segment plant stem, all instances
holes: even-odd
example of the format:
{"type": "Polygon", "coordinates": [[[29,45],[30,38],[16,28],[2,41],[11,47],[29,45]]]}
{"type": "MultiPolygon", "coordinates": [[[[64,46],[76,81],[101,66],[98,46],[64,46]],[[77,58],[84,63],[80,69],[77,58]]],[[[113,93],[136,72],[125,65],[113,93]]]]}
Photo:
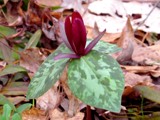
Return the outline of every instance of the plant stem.
{"type": "Polygon", "coordinates": [[[35,107],[35,101],[36,100],[32,99],[32,107],[35,107]]]}
{"type": "Polygon", "coordinates": [[[86,111],[86,120],[92,120],[91,117],[91,107],[88,105],[87,104],[86,111]]]}

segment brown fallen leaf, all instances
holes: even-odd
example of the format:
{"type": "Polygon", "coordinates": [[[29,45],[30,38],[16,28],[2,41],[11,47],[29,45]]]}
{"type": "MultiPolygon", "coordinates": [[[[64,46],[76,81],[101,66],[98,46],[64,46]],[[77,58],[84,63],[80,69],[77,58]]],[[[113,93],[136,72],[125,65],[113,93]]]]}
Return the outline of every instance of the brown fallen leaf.
{"type": "Polygon", "coordinates": [[[57,88],[59,84],[59,82],[56,83],[56,84],[43,95],[41,97],[37,98],[37,104],[36,104],[38,108],[42,109],[43,110],[47,111],[52,109],[52,110],[59,106],[64,96],[63,97],[63,93],[60,92],[57,88]]]}
{"type": "Polygon", "coordinates": [[[8,24],[8,26],[13,26],[22,25],[23,23],[23,16],[20,15],[24,14],[21,12],[22,14],[19,14],[19,12],[23,10],[21,9],[22,5],[22,1],[14,2],[8,1],[6,5],[7,9],[6,7],[7,11],[6,15],[4,12],[5,15],[5,18],[8,24]]]}
{"type": "Polygon", "coordinates": [[[67,113],[68,115],[66,116],[72,117],[76,115],[80,109],[79,110],[80,106],[80,102],[73,94],[69,88],[68,84],[66,83],[68,75],[67,77],[67,67],[66,67],[63,72],[60,78],[60,81],[63,88],[69,100],[68,110],[67,113]]]}
{"type": "Polygon", "coordinates": [[[125,89],[123,95],[126,96],[130,94],[130,93],[134,91],[133,87],[140,84],[145,85],[153,85],[152,82],[152,80],[150,76],[146,75],[139,75],[134,73],[128,72],[126,72],[125,75],[125,89]]]}
{"type": "Polygon", "coordinates": [[[136,47],[136,48],[133,53],[132,57],[133,61],[134,61],[141,64],[146,65],[160,65],[160,45],[152,45],[154,46],[142,47],[136,47]]]}
{"type": "Polygon", "coordinates": [[[84,114],[80,112],[77,113],[74,117],[70,118],[68,118],[65,112],[61,112],[56,109],[55,109],[51,111],[50,110],[49,115],[51,120],[83,120],[84,116],[84,114]]]}
{"type": "Polygon", "coordinates": [[[20,53],[21,58],[20,59],[20,66],[24,67],[25,68],[31,72],[32,73],[30,77],[32,77],[32,74],[34,74],[37,70],[46,57],[49,53],[50,52],[46,49],[32,48],[28,49],[27,49],[20,53]]]}
{"type": "Polygon", "coordinates": [[[36,27],[41,25],[42,21],[41,17],[42,11],[42,9],[40,9],[40,6],[36,5],[34,0],[30,0],[29,2],[27,11],[25,17],[24,15],[25,18],[24,19],[26,20],[26,24],[29,26],[31,26],[36,27]]]}
{"type": "Polygon", "coordinates": [[[46,115],[45,111],[40,110],[36,108],[33,107],[29,110],[25,110],[22,114],[22,120],[48,120],[48,116],[46,115]]]}

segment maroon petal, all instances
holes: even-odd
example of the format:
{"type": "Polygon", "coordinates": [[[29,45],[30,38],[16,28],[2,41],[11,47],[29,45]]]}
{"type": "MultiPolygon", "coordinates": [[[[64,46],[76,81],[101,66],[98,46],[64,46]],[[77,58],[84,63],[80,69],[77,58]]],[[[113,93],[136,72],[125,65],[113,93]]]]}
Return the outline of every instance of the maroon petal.
{"type": "Polygon", "coordinates": [[[90,42],[88,46],[87,46],[85,50],[85,54],[88,54],[92,49],[98,42],[102,37],[105,33],[106,31],[106,29],[98,35],[94,40],[90,42]]]}
{"type": "Polygon", "coordinates": [[[81,20],[83,23],[83,20],[80,14],[78,13],[80,12],[75,11],[74,13],[73,11],[72,18],[72,22],[77,18],[81,20]]]}
{"type": "Polygon", "coordinates": [[[54,57],[54,60],[57,60],[65,58],[79,58],[81,57],[75,54],[62,54],[64,53],[60,54],[54,57]]]}
{"type": "Polygon", "coordinates": [[[60,20],[59,24],[60,30],[60,34],[63,41],[70,50],[73,51],[68,41],[64,28],[64,23],[60,20]]]}
{"type": "Polygon", "coordinates": [[[70,16],[68,16],[67,18],[66,16],[65,23],[65,30],[68,41],[70,44],[72,48],[72,45],[71,45],[73,41],[72,40],[72,24],[70,18],[70,16]]]}
{"type": "Polygon", "coordinates": [[[74,42],[74,46],[72,47],[75,47],[75,53],[79,55],[84,55],[86,42],[86,30],[82,20],[77,18],[76,17],[72,23],[72,36],[73,34],[72,38],[74,42]]]}

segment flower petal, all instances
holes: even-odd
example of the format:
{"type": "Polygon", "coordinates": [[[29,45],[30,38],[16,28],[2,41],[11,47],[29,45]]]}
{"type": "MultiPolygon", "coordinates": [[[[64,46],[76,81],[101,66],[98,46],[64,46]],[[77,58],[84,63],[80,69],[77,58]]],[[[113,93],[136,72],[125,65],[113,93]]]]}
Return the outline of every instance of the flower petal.
{"type": "Polygon", "coordinates": [[[105,33],[106,31],[106,29],[98,35],[94,40],[90,42],[88,46],[87,46],[85,50],[85,54],[88,54],[92,49],[98,42],[102,37],[105,33]]]}
{"type": "Polygon", "coordinates": [[[75,54],[69,54],[65,53],[67,54],[63,53],[61,54],[60,54],[54,57],[54,60],[57,60],[65,58],[79,58],[81,57],[75,54]]]}
{"type": "Polygon", "coordinates": [[[70,43],[71,47],[73,45],[71,45],[73,41],[72,40],[72,22],[71,24],[70,16],[68,16],[67,18],[66,16],[65,23],[65,30],[68,41],[70,43]]]}
{"type": "Polygon", "coordinates": [[[86,42],[86,30],[84,24],[82,20],[78,18],[75,18],[73,22],[72,20],[72,38],[74,42],[73,46],[75,49],[74,48],[75,51],[74,52],[79,55],[84,55],[86,42]]]}
{"type": "Polygon", "coordinates": [[[77,18],[81,20],[83,23],[83,20],[80,14],[78,13],[80,12],[75,11],[74,13],[73,11],[72,18],[72,22],[77,18]]]}

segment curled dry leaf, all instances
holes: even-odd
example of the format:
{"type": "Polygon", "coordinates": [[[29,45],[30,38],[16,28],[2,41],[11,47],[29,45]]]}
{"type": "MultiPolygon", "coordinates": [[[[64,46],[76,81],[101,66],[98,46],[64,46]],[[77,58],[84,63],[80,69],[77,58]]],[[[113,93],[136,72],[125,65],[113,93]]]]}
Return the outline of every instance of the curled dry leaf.
{"type": "Polygon", "coordinates": [[[56,37],[57,37],[59,27],[58,29],[58,20],[51,16],[51,19],[46,21],[47,22],[43,22],[42,25],[42,29],[43,33],[47,36],[46,37],[54,41],[58,40],[57,39],[56,37]],[[53,25],[50,25],[50,23],[51,21],[53,25]]]}
{"type": "Polygon", "coordinates": [[[128,18],[127,22],[123,30],[120,38],[117,42],[117,45],[122,48],[123,48],[121,52],[120,52],[118,57],[117,58],[117,59],[120,63],[125,64],[126,60],[128,63],[128,61],[132,61],[132,56],[134,49],[135,46],[137,45],[135,41],[134,32],[131,25],[130,20],[130,18],[128,18]]]}

